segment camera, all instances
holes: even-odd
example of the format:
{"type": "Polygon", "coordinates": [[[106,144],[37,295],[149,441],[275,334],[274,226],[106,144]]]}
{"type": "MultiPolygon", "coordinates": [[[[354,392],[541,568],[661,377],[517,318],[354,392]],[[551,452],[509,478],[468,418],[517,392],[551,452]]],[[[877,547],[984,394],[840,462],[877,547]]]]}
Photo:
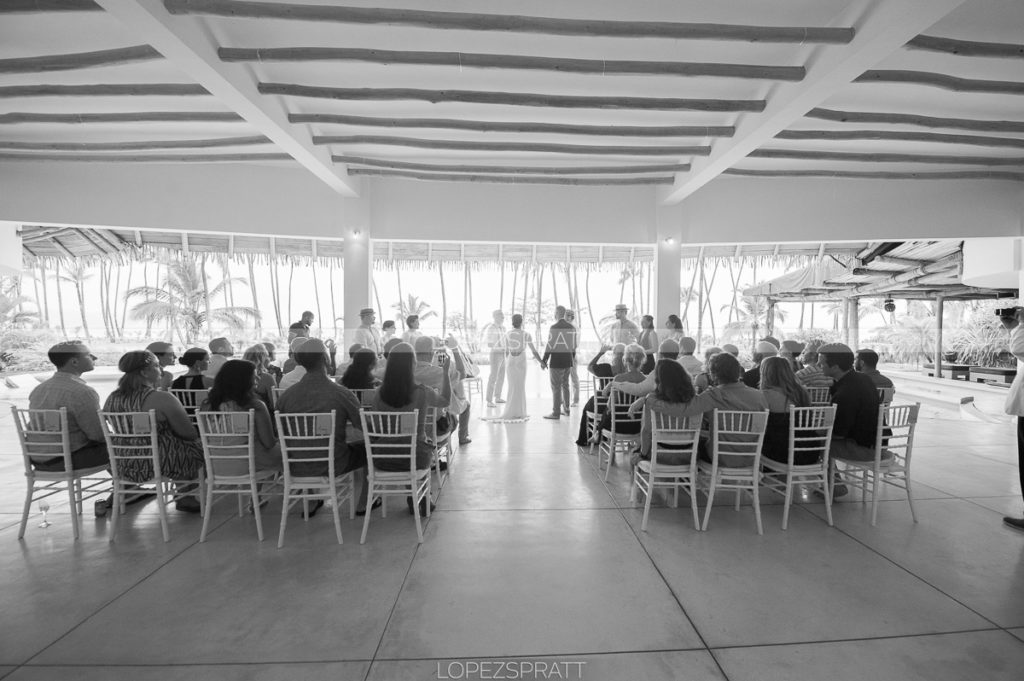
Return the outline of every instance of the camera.
{"type": "Polygon", "coordinates": [[[1022,308],[1016,307],[1009,308],[999,308],[995,310],[995,315],[1000,318],[1007,317],[1016,317],[1017,311],[1022,308]]]}

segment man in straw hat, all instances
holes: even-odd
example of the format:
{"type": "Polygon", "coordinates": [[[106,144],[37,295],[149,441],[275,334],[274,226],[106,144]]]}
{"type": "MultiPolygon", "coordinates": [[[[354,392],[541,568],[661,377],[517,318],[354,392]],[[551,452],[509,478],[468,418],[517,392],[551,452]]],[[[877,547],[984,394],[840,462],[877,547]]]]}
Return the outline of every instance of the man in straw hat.
{"type": "Polygon", "coordinates": [[[610,332],[610,344],[621,343],[629,344],[635,342],[639,336],[639,328],[628,317],[629,308],[626,305],[621,303],[615,306],[614,311],[616,321],[612,325],[610,332]]]}
{"type": "Polygon", "coordinates": [[[380,356],[383,348],[379,331],[374,325],[376,318],[376,314],[373,308],[368,307],[360,309],[360,325],[355,332],[353,342],[364,348],[372,350],[376,355],[380,356]]]}

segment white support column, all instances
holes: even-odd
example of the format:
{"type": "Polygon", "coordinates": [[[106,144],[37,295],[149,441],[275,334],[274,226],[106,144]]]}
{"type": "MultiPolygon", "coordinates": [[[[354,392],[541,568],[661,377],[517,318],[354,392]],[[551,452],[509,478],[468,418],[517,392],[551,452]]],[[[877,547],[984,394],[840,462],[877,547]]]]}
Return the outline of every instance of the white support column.
{"type": "Polygon", "coordinates": [[[667,318],[670,314],[680,315],[680,276],[683,222],[682,208],[674,206],[659,206],[656,212],[657,226],[657,241],[655,245],[655,283],[654,302],[655,326],[661,338],[667,337],[664,326],[667,318]]]}
{"type": "Polygon", "coordinates": [[[343,201],[342,234],[345,240],[343,262],[344,267],[343,280],[343,334],[339,342],[345,350],[353,343],[355,332],[360,323],[359,311],[366,307],[374,307],[371,287],[373,266],[372,236],[370,211],[369,191],[360,199],[347,199],[343,201]]]}
{"type": "Polygon", "coordinates": [[[860,343],[859,338],[859,298],[851,297],[848,302],[849,308],[849,346],[856,352],[860,343]]]}
{"type": "Polygon", "coordinates": [[[944,297],[940,295],[936,299],[936,334],[935,357],[934,361],[935,369],[935,378],[943,378],[943,327],[944,305],[944,297]]]}

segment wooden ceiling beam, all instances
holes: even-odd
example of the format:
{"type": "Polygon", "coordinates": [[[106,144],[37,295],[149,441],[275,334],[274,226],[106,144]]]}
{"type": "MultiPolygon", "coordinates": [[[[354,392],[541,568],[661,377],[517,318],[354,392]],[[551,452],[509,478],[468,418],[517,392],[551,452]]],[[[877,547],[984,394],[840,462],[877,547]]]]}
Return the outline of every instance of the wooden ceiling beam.
{"type": "Polygon", "coordinates": [[[0,152],[0,160],[9,161],[84,162],[92,163],[101,162],[113,162],[118,163],[135,162],[180,163],[243,162],[286,161],[294,159],[291,155],[284,153],[237,153],[215,154],[127,154],[105,153],[96,154],[80,153],[4,153],[0,152]]]}
{"type": "Polygon", "coordinates": [[[854,112],[815,108],[808,112],[805,117],[847,123],[874,123],[890,125],[910,125],[933,128],[946,128],[963,129],[986,132],[1024,132],[1024,121],[1006,121],[975,119],[947,118],[898,113],[854,112]]]}
{"type": "Polygon", "coordinates": [[[753,158],[843,161],[877,163],[905,163],[956,164],[993,166],[1024,166],[1024,158],[1004,157],[986,157],[920,154],[853,152],[841,152],[789,149],[756,149],[748,155],[753,158]]]}
{"type": "Polygon", "coordinates": [[[964,179],[1024,181],[1024,172],[1002,171],[963,171],[917,172],[861,171],[829,170],[825,169],[801,170],[761,170],[732,168],[723,171],[723,175],[754,177],[811,177],[841,179],[898,179],[921,180],[960,180],[964,179]]]}
{"type": "Polygon", "coordinates": [[[261,83],[257,86],[260,94],[329,99],[347,101],[393,101],[404,100],[427,101],[433,103],[462,103],[561,108],[623,109],[676,111],[685,110],[717,112],[762,111],[766,103],[762,100],[701,99],[570,95],[556,95],[537,93],[480,91],[470,90],[428,90],[408,88],[343,88],[311,86],[283,83],[261,83]]]}
{"type": "Polygon", "coordinates": [[[451,165],[394,161],[355,156],[344,155],[331,157],[337,161],[352,166],[366,166],[379,168],[425,172],[445,172],[482,174],[487,173],[510,174],[562,175],[611,174],[663,173],[678,172],[685,164],[662,164],[640,165],[604,166],[514,166],[479,165],[451,165]]]}
{"type": "Polygon", "coordinates": [[[1019,59],[1024,58],[1024,45],[1018,44],[983,42],[924,35],[919,35],[906,44],[906,48],[954,54],[959,56],[972,57],[1013,58],[1019,59]]]}
{"type": "Polygon", "coordinates": [[[172,14],[212,15],[233,18],[255,18],[344,23],[362,25],[407,26],[439,30],[489,31],[587,37],[648,38],[810,44],[814,43],[847,44],[854,38],[855,29],[850,27],[784,27],[670,22],[569,19],[515,15],[433,11],[412,9],[348,7],[323,4],[311,5],[271,2],[249,2],[234,0],[165,0],[165,5],[172,14]]]}
{"type": "Polygon", "coordinates": [[[906,70],[870,70],[862,74],[853,81],[857,83],[879,83],[905,85],[910,84],[934,87],[955,92],[969,92],[1020,95],[1024,94],[1024,82],[961,78],[940,73],[906,70]]]}
{"type": "Polygon", "coordinates": [[[45,97],[91,97],[114,96],[140,97],[161,96],[205,96],[210,94],[202,85],[185,83],[155,84],[145,83],[141,84],[95,84],[73,85],[29,85],[0,87],[0,98],[45,97]]]}
{"type": "Polygon", "coordinates": [[[886,255],[879,255],[872,259],[875,262],[900,266],[908,268],[913,268],[921,266],[925,261],[906,258],[903,258],[886,255]]]}
{"type": "Polygon", "coordinates": [[[106,243],[116,252],[123,250],[125,243],[118,238],[112,231],[98,228],[93,231],[95,235],[106,243]]]}
{"type": "Polygon", "coordinates": [[[244,120],[238,114],[231,112],[169,112],[84,113],[59,114],[43,113],[17,112],[0,114],[0,125],[7,124],[37,123],[56,124],[124,123],[139,122],[238,122],[244,120]]]}
{"type": "Polygon", "coordinates": [[[208,26],[197,18],[172,16],[160,0],[98,0],[100,5],[124,26],[127,32],[155,48],[175,67],[194,80],[198,86],[213,95],[226,108],[240,115],[261,134],[270,139],[275,145],[339,194],[348,197],[358,197],[358,184],[346,176],[343,168],[331,163],[329,151],[312,146],[309,130],[289,124],[284,102],[274,98],[261,97],[256,88],[251,71],[221,62],[215,53],[218,47],[208,26]]]}
{"type": "Polygon", "coordinates": [[[349,173],[359,176],[398,177],[420,180],[454,182],[494,183],[505,184],[539,184],[583,186],[588,185],[598,186],[613,185],[666,185],[672,182],[672,176],[633,178],[578,178],[522,175],[503,175],[452,173],[425,173],[406,171],[379,169],[364,169],[352,168],[349,173]]]}
{"type": "Polygon", "coordinates": [[[127,151],[157,149],[195,149],[246,146],[270,144],[270,140],[263,136],[238,137],[186,140],[160,140],[125,142],[60,143],[54,142],[22,142],[0,141],[0,150],[39,151],[127,151]]]}
{"type": "Polygon", "coordinates": [[[101,7],[92,0],[4,0],[0,5],[0,14],[18,14],[79,11],[102,11],[101,7]]]}
{"type": "Polygon", "coordinates": [[[470,151],[497,151],[612,155],[647,156],[684,156],[709,155],[710,146],[664,146],[660,145],[630,146],[590,145],[522,142],[484,142],[457,140],[442,140],[384,136],[360,136],[316,136],[312,138],[314,145],[358,145],[362,144],[413,147],[415,148],[470,151]]]}
{"type": "Polygon", "coordinates": [[[418,51],[405,51],[351,48],[305,47],[255,48],[222,48],[217,51],[221,60],[227,62],[289,62],[350,61],[383,65],[422,65],[505,70],[534,70],[567,73],[605,75],[646,75],[688,77],[708,77],[800,82],[806,74],[804,67],[751,64],[662,61],[614,60],[570,58],[527,55],[418,51]]]}
{"type": "Polygon", "coordinates": [[[57,250],[67,257],[74,260],[78,257],[72,252],[62,243],[55,237],[51,239],[51,243],[54,245],[57,250]]]}
{"type": "Polygon", "coordinates": [[[677,174],[673,188],[661,196],[663,203],[674,204],[681,201],[761,147],[781,131],[787,129],[807,112],[837,94],[856,78],[879,63],[961,4],[965,0],[889,0],[883,3],[848,3],[848,7],[836,22],[857,26],[856,34],[851,42],[841,47],[824,47],[815,51],[807,64],[807,77],[799,83],[778,83],[771,91],[768,102],[761,115],[740,117],[737,123],[737,133],[733,138],[716,142],[713,155],[696,163],[689,174],[677,174]]]}
{"type": "Polygon", "coordinates": [[[130,47],[79,53],[40,56],[23,58],[0,59],[0,73],[11,74],[38,73],[81,69],[164,59],[161,54],[148,45],[138,45],[130,47]]]}
{"type": "Polygon", "coordinates": [[[94,234],[89,233],[89,230],[85,229],[75,229],[75,233],[77,234],[86,242],[102,255],[107,256],[110,252],[105,243],[101,244],[97,239],[94,234]]]}
{"type": "Polygon", "coordinates": [[[936,133],[881,130],[787,130],[779,133],[775,139],[790,140],[825,140],[832,141],[877,140],[919,142],[989,147],[1024,148],[1024,139],[1003,137],[936,133]]]}

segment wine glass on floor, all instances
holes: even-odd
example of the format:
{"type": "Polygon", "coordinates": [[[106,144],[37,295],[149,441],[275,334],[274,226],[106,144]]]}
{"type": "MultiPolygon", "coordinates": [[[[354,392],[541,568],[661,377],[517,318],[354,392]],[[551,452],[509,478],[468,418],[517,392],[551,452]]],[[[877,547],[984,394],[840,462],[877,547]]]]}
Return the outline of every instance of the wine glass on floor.
{"type": "Polygon", "coordinates": [[[39,502],[39,509],[42,514],[42,521],[39,525],[40,528],[46,528],[53,524],[47,520],[47,514],[50,509],[50,505],[48,501],[44,499],[39,502]]]}

